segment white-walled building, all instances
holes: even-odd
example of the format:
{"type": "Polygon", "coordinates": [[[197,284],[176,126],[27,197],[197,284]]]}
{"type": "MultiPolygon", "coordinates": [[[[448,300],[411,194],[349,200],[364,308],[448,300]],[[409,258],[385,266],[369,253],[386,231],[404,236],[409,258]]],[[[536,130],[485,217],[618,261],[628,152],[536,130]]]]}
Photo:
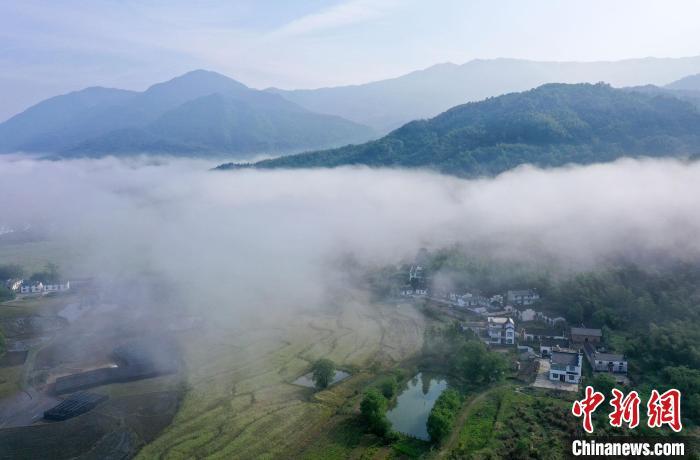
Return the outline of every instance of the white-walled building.
{"type": "Polygon", "coordinates": [[[20,285],[19,290],[21,294],[47,294],[57,292],[64,292],[70,289],[70,283],[69,281],[54,283],[49,283],[45,284],[39,281],[32,282],[28,281],[25,281],[20,285]]]}
{"type": "Polygon", "coordinates": [[[507,292],[507,298],[508,302],[517,305],[531,305],[539,301],[540,297],[536,291],[531,289],[525,290],[511,290],[507,292]]]}
{"type": "Polygon", "coordinates": [[[487,327],[488,339],[490,344],[494,344],[515,345],[515,324],[512,318],[502,317],[487,317],[487,327]]]}
{"type": "Polygon", "coordinates": [[[552,351],[550,357],[550,365],[549,380],[578,384],[581,378],[582,362],[582,356],[579,352],[559,351],[552,351]]]}

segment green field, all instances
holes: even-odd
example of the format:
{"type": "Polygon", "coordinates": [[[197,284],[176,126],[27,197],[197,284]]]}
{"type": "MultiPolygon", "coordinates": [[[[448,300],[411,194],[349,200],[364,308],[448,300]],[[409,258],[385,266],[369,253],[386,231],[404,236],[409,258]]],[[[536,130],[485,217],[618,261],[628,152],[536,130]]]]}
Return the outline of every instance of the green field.
{"type": "Polygon", "coordinates": [[[565,447],[562,441],[574,432],[576,425],[576,419],[561,416],[569,412],[572,403],[567,397],[561,399],[545,392],[533,391],[528,388],[521,388],[509,385],[492,388],[476,397],[466,406],[467,414],[465,424],[454,428],[459,431],[457,445],[445,453],[457,458],[565,458],[565,447]]]}
{"type": "MultiPolygon", "coordinates": [[[[368,370],[392,366],[416,353],[421,347],[425,321],[421,313],[410,306],[368,306],[361,303],[353,303],[340,310],[299,314],[271,326],[250,330],[224,329],[210,323],[205,331],[197,331],[183,338],[188,390],[176,418],[160,437],[140,452],[139,458],[191,458],[196,457],[227,458],[319,458],[320,453],[340,458],[346,457],[346,447],[354,443],[343,439],[343,423],[347,423],[362,390],[373,376],[368,370]],[[308,371],[311,362],[320,357],[330,358],[340,366],[355,370],[352,377],[324,391],[318,392],[291,384],[297,377],[308,371]]],[[[350,436],[363,436],[350,429],[350,436]]]]}

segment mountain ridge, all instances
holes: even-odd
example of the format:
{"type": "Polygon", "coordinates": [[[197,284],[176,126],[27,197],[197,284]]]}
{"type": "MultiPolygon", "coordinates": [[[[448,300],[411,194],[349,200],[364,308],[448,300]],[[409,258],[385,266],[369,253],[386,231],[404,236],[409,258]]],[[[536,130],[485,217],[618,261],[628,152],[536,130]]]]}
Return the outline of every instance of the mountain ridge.
{"type": "Polygon", "coordinates": [[[688,75],[700,72],[700,55],[681,58],[645,58],[610,61],[577,62],[537,61],[511,58],[475,59],[462,64],[442,63],[395,77],[356,85],[291,90],[269,89],[300,105],[316,112],[332,114],[372,127],[380,133],[386,133],[414,119],[430,118],[456,105],[516,91],[524,91],[548,83],[593,83],[604,81],[616,86],[635,86],[649,84],[663,85],[688,75]]]}
{"type": "Polygon", "coordinates": [[[128,154],[145,152],[196,155],[250,155],[260,153],[286,153],[308,149],[331,147],[370,139],[375,135],[369,128],[334,116],[314,113],[274,94],[249,88],[243,84],[218,73],[204,70],[195,70],[166,81],[152,85],[143,92],[133,92],[95,88],[57,96],[61,110],[53,109],[57,102],[43,101],[0,125],[0,150],[5,152],[20,151],[47,153],[63,157],[80,156],[99,156],[107,154],[128,154]],[[197,122],[203,117],[215,124],[221,125],[214,115],[226,113],[231,119],[236,109],[253,114],[251,123],[221,127],[221,131],[228,129],[229,143],[202,142],[210,128],[197,122]],[[197,104],[198,115],[183,113],[188,103],[215,94],[221,94],[229,98],[227,111],[213,106],[208,114],[206,107],[197,104]],[[269,142],[246,143],[245,138],[262,138],[268,136],[269,142]],[[180,122],[174,124],[171,112],[179,109],[180,122]],[[182,137],[182,132],[189,132],[197,138],[197,142],[182,137]],[[167,120],[178,127],[166,132],[167,120]],[[246,146],[255,145],[261,150],[249,151],[246,146]],[[201,131],[195,133],[190,127],[198,125],[201,131]],[[289,127],[295,126],[302,131],[297,133],[289,127]],[[23,127],[19,134],[14,133],[18,126],[23,127]],[[236,137],[245,140],[239,143],[232,139],[236,137]],[[94,93],[112,95],[98,97],[94,93]],[[246,130],[235,133],[236,128],[246,130]]]}
{"type": "Polygon", "coordinates": [[[305,153],[263,161],[250,165],[223,164],[218,169],[246,167],[265,168],[294,168],[333,167],[347,165],[363,165],[374,167],[426,168],[449,174],[468,177],[497,174],[522,164],[531,164],[545,167],[611,161],[623,156],[693,156],[700,153],[700,112],[694,103],[669,95],[619,89],[601,83],[597,84],[547,84],[531,90],[499,96],[457,106],[431,119],[413,121],[377,140],[358,145],[305,153]]]}

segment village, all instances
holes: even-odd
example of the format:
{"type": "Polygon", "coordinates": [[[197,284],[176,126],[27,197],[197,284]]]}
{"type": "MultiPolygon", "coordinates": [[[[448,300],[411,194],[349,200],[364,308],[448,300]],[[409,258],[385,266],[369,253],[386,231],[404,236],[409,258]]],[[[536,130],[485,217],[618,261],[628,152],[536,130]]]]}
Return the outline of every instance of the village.
{"type": "Polygon", "coordinates": [[[488,296],[470,292],[461,293],[432,290],[423,266],[416,264],[410,266],[407,284],[401,287],[400,298],[424,301],[439,308],[459,323],[463,332],[476,334],[487,346],[497,351],[515,350],[519,356],[518,367],[524,362],[534,361],[537,371],[532,387],[576,392],[584,376],[584,360],[589,364],[591,375],[608,374],[617,384],[628,384],[628,362],[623,354],[613,352],[605,347],[602,329],[569,324],[564,317],[544,310],[540,294],[534,289],[515,289],[488,296]]]}

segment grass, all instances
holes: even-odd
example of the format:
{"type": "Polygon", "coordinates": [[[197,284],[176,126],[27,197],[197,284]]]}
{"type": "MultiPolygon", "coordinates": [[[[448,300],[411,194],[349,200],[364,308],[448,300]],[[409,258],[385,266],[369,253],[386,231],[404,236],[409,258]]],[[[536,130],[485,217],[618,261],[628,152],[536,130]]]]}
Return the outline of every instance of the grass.
{"type": "Polygon", "coordinates": [[[21,389],[22,370],[24,366],[17,366],[0,368],[0,398],[12,395],[21,389]]]}
{"type": "Polygon", "coordinates": [[[78,253],[67,246],[55,241],[41,241],[7,244],[0,244],[0,265],[9,264],[19,264],[24,270],[26,276],[42,270],[48,262],[59,263],[63,272],[71,275],[77,268],[77,262],[80,258],[78,253]]]}
{"type": "Polygon", "coordinates": [[[532,392],[524,393],[514,387],[506,386],[487,393],[472,405],[465,424],[460,428],[459,445],[450,453],[460,458],[483,458],[491,456],[495,458],[564,458],[565,452],[562,441],[574,432],[577,421],[567,415],[572,404],[568,399],[555,397],[543,392],[532,392]]]}

